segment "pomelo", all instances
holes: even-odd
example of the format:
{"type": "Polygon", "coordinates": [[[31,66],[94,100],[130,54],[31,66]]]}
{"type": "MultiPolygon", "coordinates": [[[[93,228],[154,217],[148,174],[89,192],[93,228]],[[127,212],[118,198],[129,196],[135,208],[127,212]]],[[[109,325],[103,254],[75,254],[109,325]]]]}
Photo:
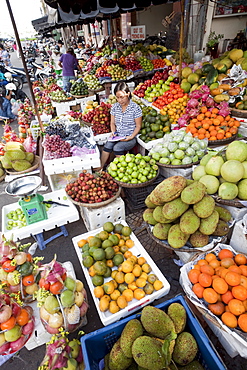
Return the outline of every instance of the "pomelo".
{"type": "Polygon", "coordinates": [[[247,158],[247,144],[241,141],[232,141],[228,146],[226,150],[226,159],[229,160],[237,160],[241,162],[245,161],[247,158]]]}
{"type": "Polygon", "coordinates": [[[238,186],[235,184],[227,182],[225,182],[220,185],[218,190],[218,194],[221,199],[230,200],[232,200],[237,197],[238,193],[238,186]]]}
{"type": "Polygon", "coordinates": [[[206,164],[205,169],[207,174],[215,176],[219,176],[221,168],[224,163],[224,161],[222,157],[220,156],[214,156],[209,159],[209,160],[206,164]]]}
{"type": "Polygon", "coordinates": [[[240,162],[237,160],[229,160],[225,162],[221,167],[220,173],[223,178],[224,179],[228,182],[235,183],[242,179],[244,175],[244,167],[241,162],[240,162]]]}
{"type": "Polygon", "coordinates": [[[182,69],[182,76],[183,78],[187,78],[192,72],[192,69],[190,67],[186,67],[182,69]]]}
{"type": "Polygon", "coordinates": [[[216,177],[212,175],[203,175],[199,180],[199,182],[203,183],[206,187],[206,190],[207,194],[215,194],[218,190],[220,183],[217,177],[216,177]]]}
{"type": "Polygon", "coordinates": [[[198,181],[202,176],[206,175],[205,166],[200,165],[196,167],[192,174],[192,176],[193,180],[198,181]]]}
{"type": "Polygon", "coordinates": [[[238,198],[242,199],[243,200],[247,200],[247,179],[242,179],[244,180],[239,181],[238,186],[238,198]]]}

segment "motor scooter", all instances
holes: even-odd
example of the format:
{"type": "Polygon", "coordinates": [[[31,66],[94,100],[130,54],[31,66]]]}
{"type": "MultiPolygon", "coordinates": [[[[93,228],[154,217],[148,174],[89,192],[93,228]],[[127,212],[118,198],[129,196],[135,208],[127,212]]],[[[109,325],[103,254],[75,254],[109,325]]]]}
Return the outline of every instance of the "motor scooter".
{"type": "MultiPolygon", "coordinates": [[[[0,72],[4,75],[6,80],[7,80],[7,83],[12,82],[16,85],[17,88],[22,89],[23,85],[23,81],[22,77],[13,70],[12,67],[6,66],[5,65],[3,62],[0,62],[0,72]]],[[[26,79],[26,75],[25,73],[25,77],[26,79]]]]}

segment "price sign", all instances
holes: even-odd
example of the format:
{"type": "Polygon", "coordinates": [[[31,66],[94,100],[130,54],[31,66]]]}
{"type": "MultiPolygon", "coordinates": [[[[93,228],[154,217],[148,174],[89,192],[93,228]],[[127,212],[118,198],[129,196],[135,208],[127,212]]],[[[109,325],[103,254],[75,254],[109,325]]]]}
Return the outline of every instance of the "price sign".
{"type": "Polygon", "coordinates": [[[145,25],[140,25],[138,26],[132,26],[131,29],[131,39],[134,40],[141,40],[146,38],[146,32],[145,25]]]}

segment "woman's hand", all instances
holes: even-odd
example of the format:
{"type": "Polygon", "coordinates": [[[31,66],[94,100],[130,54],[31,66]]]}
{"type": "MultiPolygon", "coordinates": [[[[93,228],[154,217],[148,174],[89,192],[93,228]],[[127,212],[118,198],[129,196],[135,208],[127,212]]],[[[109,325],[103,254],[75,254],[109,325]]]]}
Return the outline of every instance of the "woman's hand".
{"type": "Polygon", "coordinates": [[[126,136],[126,138],[119,141],[126,141],[124,142],[132,140],[134,137],[132,136],[126,136]]]}

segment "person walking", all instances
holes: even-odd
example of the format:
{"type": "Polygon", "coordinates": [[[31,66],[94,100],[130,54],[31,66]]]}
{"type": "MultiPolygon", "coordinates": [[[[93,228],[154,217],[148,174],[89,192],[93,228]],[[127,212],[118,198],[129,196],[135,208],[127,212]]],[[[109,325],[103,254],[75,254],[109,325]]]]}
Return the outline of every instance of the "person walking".
{"type": "Polygon", "coordinates": [[[67,54],[62,54],[58,63],[58,66],[62,67],[63,83],[63,87],[64,91],[69,92],[71,87],[71,80],[75,80],[75,70],[77,69],[82,73],[81,67],[79,65],[78,61],[75,56],[74,52],[72,48],[69,48],[66,53],[67,54]]]}
{"type": "Polygon", "coordinates": [[[2,60],[4,62],[5,66],[11,66],[10,56],[9,54],[4,48],[3,44],[0,44],[0,60],[2,60]]]}
{"type": "Polygon", "coordinates": [[[60,53],[63,54],[67,53],[66,52],[66,48],[65,50],[64,44],[62,40],[60,40],[57,42],[57,46],[58,45],[60,49],[60,53]]]}
{"type": "Polygon", "coordinates": [[[12,119],[12,120],[16,119],[16,114],[15,116],[12,112],[12,105],[10,101],[12,97],[12,91],[10,90],[6,91],[5,87],[3,85],[0,89],[0,118],[1,120],[6,119],[12,119]]]}
{"type": "Polygon", "coordinates": [[[59,77],[62,73],[62,67],[58,64],[61,56],[60,49],[58,45],[51,47],[52,53],[50,57],[50,61],[51,63],[54,67],[56,75],[56,77],[59,77]]]}

